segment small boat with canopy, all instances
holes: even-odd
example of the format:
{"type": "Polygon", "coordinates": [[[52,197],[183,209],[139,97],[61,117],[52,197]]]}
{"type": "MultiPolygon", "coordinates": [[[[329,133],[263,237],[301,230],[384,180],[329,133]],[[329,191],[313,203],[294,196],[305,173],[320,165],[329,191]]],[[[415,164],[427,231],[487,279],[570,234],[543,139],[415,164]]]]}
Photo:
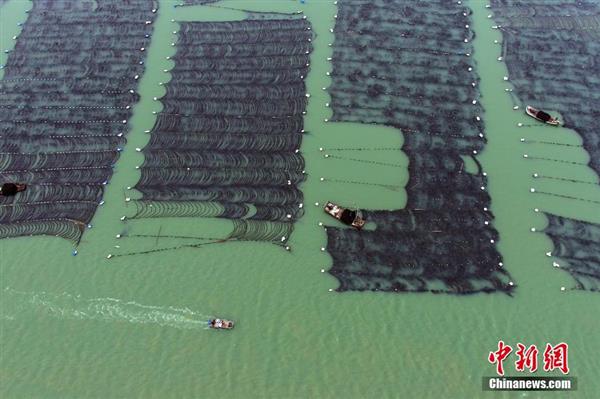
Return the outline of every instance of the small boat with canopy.
{"type": "Polygon", "coordinates": [[[354,210],[347,209],[331,202],[327,202],[324,208],[325,212],[336,219],[345,224],[353,227],[357,229],[357,230],[361,230],[366,223],[366,219],[362,216],[362,212],[359,210],[354,211],[354,210]]]}
{"type": "Polygon", "coordinates": [[[214,329],[224,329],[228,330],[233,329],[234,325],[234,322],[230,320],[220,319],[216,318],[218,319],[212,319],[208,320],[208,324],[209,328],[214,329]]]}
{"type": "Polygon", "coordinates": [[[527,105],[526,109],[526,113],[533,118],[540,121],[554,126],[558,126],[560,125],[560,121],[556,118],[543,111],[527,105]]]}

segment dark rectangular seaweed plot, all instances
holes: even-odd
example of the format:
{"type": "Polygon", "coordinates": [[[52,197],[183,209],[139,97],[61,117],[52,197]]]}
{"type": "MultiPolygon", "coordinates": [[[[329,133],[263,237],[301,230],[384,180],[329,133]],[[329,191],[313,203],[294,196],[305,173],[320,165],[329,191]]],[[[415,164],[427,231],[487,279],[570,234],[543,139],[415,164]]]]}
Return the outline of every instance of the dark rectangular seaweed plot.
{"type": "MultiPolygon", "coordinates": [[[[583,140],[583,146],[590,156],[589,166],[600,176],[600,133],[598,119],[600,115],[600,3],[589,1],[540,0],[529,1],[504,0],[492,0],[491,4],[495,19],[503,33],[503,53],[515,91],[523,103],[550,110],[557,110],[563,115],[566,127],[576,130],[583,140]]],[[[560,264],[561,268],[569,272],[575,280],[577,289],[598,291],[600,284],[600,225],[566,218],[546,213],[550,223],[545,231],[554,244],[553,255],[566,261],[568,265],[560,264]]]]}
{"type": "MultiPolygon", "coordinates": [[[[149,144],[143,150],[145,161],[141,168],[142,176],[136,187],[143,195],[142,200],[135,203],[138,209],[137,217],[209,216],[269,222],[281,227],[280,223],[294,222],[302,213],[302,194],[297,185],[304,180],[304,160],[299,151],[303,131],[303,118],[307,102],[304,78],[308,71],[311,33],[309,23],[302,18],[223,22],[181,22],[176,54],[172,58],[175,64],[162,101],[164,108],[158,116],[149,144]],[[211,204],[218,204],[219,210],[215,211],[211,204]]],[[[268,224],[252,223],[262,228],[268,224]]]]}
{"type": "Polygon", "coordinates": [[[91,220],[102,197],[104,184],[109,180],[126,132],[132,105],[139,99],[136,93],[137,77],[144,72],[145,47],[149,45],[157,3],[144,0],[53,1],[49,0],[35,0],[13,50],[9,55],[0,86],[0,180],[28,183],[28,189],[16,197],[0,199],[0,238],[28,235],[55,235],[78,242],[85,227],[91,220]]]}
{"type": "Polygon", "coordinates": [[[358,231],[328,227],[328,250],[334,260],[330,272],[341,282],[338,291],[355,290],[431,292],[461,294],[501,291],[510,294],[514,288],[509,275],[502,268],[502,259],[496,248],[498,233],[490,226],[493,216],[489,210],[490,199],[486,189],[486,176],[474,155],[484,147],[485,141],[481,119],[483,110],[479,103],[478,78],[471,55],[473,32],[469,27],[469,9],[452,1],[340,0],[333,49],[332,84],[330,90],[334,121],[384,124],[402,129],[405,139],[403,150],[409,158],[408,202],[405,209],[393,211],[368,211],[365,216],[377,225],[375,231],[358,231]],[[463,157],[471,157],[479,169],[474,173],[465,173],[463,157]]]}
{"type": "Polygon", "coordinates": [[[569,272],[576,282],[576,289],[595,291],[600,291],[600,225],[545,213],[549,222],[544,231],[553,242],[554,248],[550,255],[557,258],[560,268],[569,272]],[[567,262],[565,265],[563,260],[567,262]]]}
{"type": "Polygon", "coordinates": [[[546,109],[559,111],[563,115],[566,127],[576,130],[583,139],[583,146],[590,155],[590,166],[600,176],[600,132],[598,120],[600,116],[600,3],[591,1],[539,0],[529,1],[503,0],[492,0],[491,4],[495,20],[501,28],[504,40],[504,56],[515,91],[522,102],[546,109]]]}

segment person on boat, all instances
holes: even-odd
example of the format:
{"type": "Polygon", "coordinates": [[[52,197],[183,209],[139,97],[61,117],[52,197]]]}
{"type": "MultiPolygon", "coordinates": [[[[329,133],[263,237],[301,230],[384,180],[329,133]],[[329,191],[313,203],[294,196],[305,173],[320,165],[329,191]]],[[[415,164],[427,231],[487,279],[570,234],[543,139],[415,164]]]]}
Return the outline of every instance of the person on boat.
{"type": "Polygon", "coordinates": [[[25,184],[17,183],[4,183],[0,188],[0,195],[8,197],[9,196],[13,196],[20,192],[24,191],[25,190],[27,186],[25,184]]]}

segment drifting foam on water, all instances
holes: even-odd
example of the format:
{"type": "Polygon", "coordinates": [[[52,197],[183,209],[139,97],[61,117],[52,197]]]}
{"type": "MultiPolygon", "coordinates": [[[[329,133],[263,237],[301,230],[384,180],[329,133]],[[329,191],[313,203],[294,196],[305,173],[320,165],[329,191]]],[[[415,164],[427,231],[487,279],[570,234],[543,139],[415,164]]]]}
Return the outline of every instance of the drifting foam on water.
{"type": "Polygon", "coordinates": [[[181,329],[196,329],[206,326],[206,321],[210,316],[201,314],[186,307],[180,308],[169,306],[157,306],[145,305],[132,301],[126,301],[114,298],[99,298],[87,299],[66,293],[56,294],[41,292],[23,292],[6,287],[4,291],[0,319],[5,320],[15,320],[20,315],[31,313],[44,313],[56,318],[70,320],[95,320],[115,322],[126,322],[138,324],[150,324],[181,329]]]}

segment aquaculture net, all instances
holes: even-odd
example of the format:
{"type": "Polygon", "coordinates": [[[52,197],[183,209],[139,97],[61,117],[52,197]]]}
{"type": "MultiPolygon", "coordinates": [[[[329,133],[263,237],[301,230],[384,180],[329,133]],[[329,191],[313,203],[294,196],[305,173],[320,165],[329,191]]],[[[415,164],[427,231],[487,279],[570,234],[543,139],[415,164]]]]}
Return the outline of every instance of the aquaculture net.
{"type": "MultiPolygon", "coordinates": [[[[517,96],[523,103],[549,110],[556,110],[562,114],[566,127],[574,129],[582,138],[584,148],[590,156],[588,165],[600,176],[600,84],[600,3],[593,1],[536,0],[532,1],[504,0],[492,0],[491,5],[494,17],[503,35],[503,55],[517,96]]],[[[577,282],[577,288],[597,291],[600,274],[599,225],[547,214],[550,224],[546,232],[555,245],[554,254],[567,260],[569,266],[561,267],[570,273],[577,282]]]]}
{"type": "MultiPolygon", "coordinates": [[[[308,72],[312,33],[308,22],[301,18],[290,19],[250,20],[231,22],[181,22],[176,54],[171,58],[176,65],[171,71],[172,78],[166,85],[166,94],[162,100],[163,108],[151,133],[151,140],[143,150],[145,160],[141,168],[141,177],[135,188],[142,193],[142,198],[135,202],[137,212],[134,218],[156,217],[217,217],[237,220],[239,225],[244,225],[246,236],[261,240],[282,242],[282,235],[273,236],[262,230],[281,231],[281,224],[291,224],[303,214],[302,194],[298,186],[304,179],[304,160],[299,150],[304,130],[303,121],[307,100],[304,78],[308,72]]],[[[243,239],[241,231],[236,227],[236,238],[243,239]]]]}
{"type": "Polygon", "coordinates": [[[600,291],[600,225],[596,224],[554,215],[546,213],[549,223],[545,230],[546,235],[552,240],[554,247],[551,255],[567,262],[567,264],[555,262],[561,268],[567,271],[576,280],[576,288],[581,290],[600,291]]]}
{"type": "Polygon", "coordinates": [[[138,76],[143,73],[146,47],[149,43],[158,2],[143,0],[54,1],[50,0],[33,0],[33,6],[4,68],[4,76],[0,83],[0,182],[24,182],[29,186],[25,192],[10,198],[0,197],[0,238],[28,235],[54,235],[78,242],[100,203],[105,185],[110,178],[127,130],[132,105],[139,99],[136,90],[138,76]]]}
{"type": "Polygon", "coordinates": [[[451,1],[340,0],[334,33],[332,83],[329,89],[334,121],[382,124],[402,129],[405,139],[402,149],[409,158],[409,181],[406,187],[408,198],[405,209],[392,211],[366,211],[365,216],[377,226],[373,231],[359,231],[328,227],[328,250],[334,261],[329,272],[340,281],[338,291],[358,290],[466,294],[498,291],[510,294],[514,288],[509,275],[502,267],[502,258],[496,248],[498,233],[491,225],[493,214],[489,211],[490,198],[486,189],[487,179],[475,156],[485,145],[478,79],[472,59],[474,34],[470,27],[470,9],[451,1]],[[462,157],[471,157],[479,169],[474,173],[467,173],[462,157]]]}
{"type": "Polygon", "coordinates": [[[538,0],[530,1],[504,0],[492,0],[491,4],[495,19],[503,35],[503,54],[515,92],[522,102],[540,108],[559,111],[563,116],[566,127],[576,130],[583,140],[583,146],[590,155],[589,165],[600,175],[600,132],[598,119],[600,115],[600,3],[593,1],[538,0]]]}

